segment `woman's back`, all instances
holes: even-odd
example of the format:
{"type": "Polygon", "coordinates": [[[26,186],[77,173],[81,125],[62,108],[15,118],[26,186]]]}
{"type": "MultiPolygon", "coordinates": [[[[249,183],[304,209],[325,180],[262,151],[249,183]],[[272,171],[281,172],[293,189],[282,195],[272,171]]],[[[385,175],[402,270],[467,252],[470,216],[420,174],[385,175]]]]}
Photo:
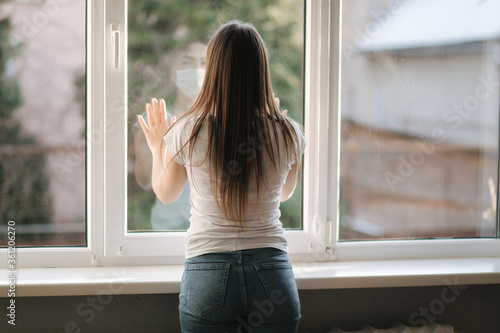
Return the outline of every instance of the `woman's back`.
{"type": "MultiPolygon", "coordinates": [[[[190,225],[186,238],[186,258],[207,253],[221,251],[231,251],[254,248],[267,247],[274,247],[286,252],[287,244],[280,219],[280,212],[279,208],[281,191],[291,167],[295,162],[293,151],[287,151],[283,135],[280,131],[277,138],[273,133],[260,133],[256,136],[238,144],[238,153],[243,155],[249,162],[253,160],[258,150],[262,150],[267,142],[271,142],[276,150],[278,144],[281,152],[277,168],[267,154],[263,154],[264,185],[257,195],[257,182],[254,174],[249,183],[248,194],[247,213],[243,231],[236,221],[228,221],[225,215],[221,212],[212,192],[209,161],[206,157],[209,142],[208,137],[209,126],[202,126],[190,159],[188,153],[189,147],[180,150],[188,140],[196,123],[196,118],[184,118],[165,136],[165,141],[172,153],[181,151],[175,158],[176,162],[185,166],[191,189],[191,212],[190,225]]],[[[298,124],[292,122],[300,141],[300,152],[304,150],[305,140],[298,124]]],[[[225,172],[236,174],[241,170],[239,165],[234,163],[225,172]]],[[[267,118],[267,122],[272,122],[272,118],[267,118]]]]}

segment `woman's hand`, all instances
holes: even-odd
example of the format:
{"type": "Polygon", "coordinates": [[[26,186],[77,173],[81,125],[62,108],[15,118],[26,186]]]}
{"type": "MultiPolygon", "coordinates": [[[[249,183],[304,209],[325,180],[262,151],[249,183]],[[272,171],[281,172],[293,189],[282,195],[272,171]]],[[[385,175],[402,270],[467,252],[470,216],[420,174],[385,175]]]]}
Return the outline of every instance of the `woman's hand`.
{"type": "MultiPolygon", "coordinates": [[[[277,109],[280,110],[280,102],[278,97],[276,97],[275,100],[275,104],[277,105],[277,109]]],[[[287,108],[286,110],[282,111],[282,115],[286,117],[288,112],[287,108]]]]}
{"type": "MultiPolygon", "coordinates": [[[[161,100],[160,105],[154,97],[151,103],[146,104],[146,109],[148,126],[142,116],[138,116],[138,120],[145,135],[148,146],[152,153],[152,161],[151,182],[153,190],[157,196],[164,204],[168,204],[176,200],[181,194],[186,183],[187,177],[185,167],[179,163],[175,163],[171,152],[167,149],[162,151],[162,141],[164,136],[168,130],[175,122],[175,117],[172,118],[169,126],[166,116],[166,109],[164,100],[161,100]]],[[[166,145],[163,145],[165,149],[166,145]]]]}
{"type": "Polygon", "coordinates": [[[153,98],[151,103],[147,103],[146,106],[147,119],[148,125],[146,123],[142,115],[138,115],[138,120],[145,135],[148,146],[152,153],[158,152],[161,148],[161,144],[164,136],[168,130],[176,121],[175,117],[172,118],[169,125],[166,118],[166,109],[165,102],[163,99],[158,103],[157,99],[153,98]]]}

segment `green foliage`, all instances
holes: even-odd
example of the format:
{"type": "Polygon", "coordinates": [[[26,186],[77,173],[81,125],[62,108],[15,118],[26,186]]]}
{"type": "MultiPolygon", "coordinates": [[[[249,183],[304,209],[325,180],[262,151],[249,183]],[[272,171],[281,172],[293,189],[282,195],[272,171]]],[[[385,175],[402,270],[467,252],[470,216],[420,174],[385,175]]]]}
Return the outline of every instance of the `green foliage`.
{"type": "MultiPolygon", "coordinates": [[[[213,33],[221,24],[234,19],[252,23],[262,35],[269,52],[271,73],[275,94],[280,100],[281,108],[289,110],[289,116],[301,122],[302,118],[302,74],[303,62],[304,0],[170,0],[166,1],[146,0],[128,1],[128,64],[129,68],[128,79],[128,95],[129,117],[131,123],[135,122],[134,115],[143,112],[143,105],[153,96],[165,98],[168,106],[175,98],[174,89],[168,90],[169,79],[168,74],[157,71],[158,65],[166,55],[195,41],[207,43],[213,33]]],[[[295,228],[300,227],[300,186],[293,197],[282,206],[282,221],[286,227],[295,228]]],[[[142,201],[133,201],[134,194],[129,194],[129,214],[147,216],[137,212],[144,206],[142,201]]],[[[129,227],[137,222],[129,220],[129,227]]],[[[133,144],[132,138],[129,138],[129,146],[133,144]]],[[[144,228],[148,228],[145,220],[144,228]]]]}
{"type": "Polygon", "coordinates": [[[129,201],[128,208],[128,229],[130,232],[137,231],[152,230],[151,221],[151,211],[156,198],[152,191],[145,191],[139,187],[135,181],[133,181],[133,176],[128,176],[128,194],[129,192],[128,200],[129,201]]]}
{"type": "MultiPolygon", "coordinates": [[[[42,154],[43,150],[36,146],[34,138],[22,134],[18,123],[12,117],[15,110],[22,105],[20,89],[15,76],[9,73],[9,64],[17,53],[18,49],[9,42],[9,35],[11,28],[9,18],[0,19],[0,220],[2,224],[13,219],[19,225],[50,223],[50,214],[51,200],[48,194],[49,182],[44,170],[45,158],[42,154]]],[[[37,238],[32,235],[23,235],[23,238],[37,238]]]]}
{"type": "Polygon", "coordinates": [[[280,221],[282,222],[284,228],[291,229],[301,229],[300,221],[300,217],[302,212],[301,207],[302,188],[301,184],[303,183],[299,182],[291,198],[286,201],[282,203],[280,207],[281,215],[280,221]]]}
{"type": "Polygon", "coordinates": [[[3,124],[10,116],[14,109],[20,105],[21,103],[19,88],[15,81],[8,77],[7,68],[8,61],[14,54],[14,50],[10,45],[9,38],[10,26],[10,22],[8,18],[0,19],[0,121],[1,119],[3,124]]]}
{"type": "MultiPolygon", "coordinates": [[[[86,122],[86,72],[82,73],[76,73],[74,77],[73,83],[75,87],[76,92],[75,93],[74,101],[78,104],[82,118],[86,122]]],[[[85,138],[86,134],[86,128],[84,127],[81,134],[81,138],[85,138]]]]}
{"type": "MultiPolygon", "coordinates": [[[[162,77],[162,73],[153,74],[149,68],[155,68],[164,56],[174,50],[196,41],[207,43],[214,31],[224,22],[235,19],[252,23],[258,29],[267,45],[270,57],[270,65],[275,93],[279,96],[283,107],[289,109],[289,116],[300,121],[302,117],[302,82],[304,13],[302,0],[174,0],[165,1],[135,0],[129,2],[129,15],[128,20],[129,106],[141,108],[149,96],[161,90],[158,86],[158,76],[162,77]]],[[[132,116],[136,114],[136,109],[128,113],[132,116]]]]}

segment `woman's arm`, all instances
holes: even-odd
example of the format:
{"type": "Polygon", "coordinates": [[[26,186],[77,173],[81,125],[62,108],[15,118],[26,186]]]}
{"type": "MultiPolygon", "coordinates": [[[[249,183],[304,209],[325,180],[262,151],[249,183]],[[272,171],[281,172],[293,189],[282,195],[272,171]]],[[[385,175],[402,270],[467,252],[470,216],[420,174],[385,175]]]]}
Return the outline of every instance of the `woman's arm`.
{"type": "Polygon", "coordinates": [[[184,188],[187,178],[185,167],[175,161],[171,153],[165,145],[163,145],[164,148],[157,152],[153,152],[152,183],[153,190],[159,199],[164,204],[170,204],[179,198],[184,188]]]}
{"type": "Polygon", "coordinates": [[[135,127],[135,125],[132,129],[134,140],[134,151],[135,155],[134,172],[135,179],[138,184],[142,189],[146,190],[150,190],[152,187],[151,181],[152,159],[151,152],[149,148],[145,137],[141,128],[135,127]]]}
{"type": "Polygon", "coordinates": [[[154,99],[146,105],[146,109],[149,127],[145,122],[142,116],[138,116],[138,120],[145,135],[147,143],[152,153],[152,170],[151,181],[153,189],[158,198],[165,204],[173,203],[181,194],[187,179],[187,175],[184,166],[175,162],[171,153],[163,143],[163,137],[168,130],[175,122],[175,117],[171,119],[170,127],[166,119],[166,111],[164,99],[158,106],[158,100],[154,99]]]}

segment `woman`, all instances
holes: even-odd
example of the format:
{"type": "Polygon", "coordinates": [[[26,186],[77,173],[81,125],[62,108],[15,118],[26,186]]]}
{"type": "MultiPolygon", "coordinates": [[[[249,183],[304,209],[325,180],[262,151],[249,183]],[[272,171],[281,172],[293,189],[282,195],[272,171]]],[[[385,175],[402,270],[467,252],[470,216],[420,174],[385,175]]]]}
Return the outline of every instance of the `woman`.
{"type": "Polygon", "coordinates": [[[191,187],[191,223],[186,236],[186,261],[181,286],[179,311],[182,332],[295,332],[300,318],[300,308],[297,288],[287,253],[287,243],[280,220],[279,203],[290,198],[295,188],[305,141],[299,125],[280,113],[278,103],[274,100],[268,65],[267,50],[261,37],[252,25],[232,20],[218,29],[208,44],[206,72],[201,92],[194,104],[178,121],[172,120],[169,125],[165,118],[165,103],[154,100],[146,106],[149,128],[139,115],[139,120],[153,155],[152,186],[158,198],[166,204],[174,202],[180,194],[187,178],[191,187]]]}

